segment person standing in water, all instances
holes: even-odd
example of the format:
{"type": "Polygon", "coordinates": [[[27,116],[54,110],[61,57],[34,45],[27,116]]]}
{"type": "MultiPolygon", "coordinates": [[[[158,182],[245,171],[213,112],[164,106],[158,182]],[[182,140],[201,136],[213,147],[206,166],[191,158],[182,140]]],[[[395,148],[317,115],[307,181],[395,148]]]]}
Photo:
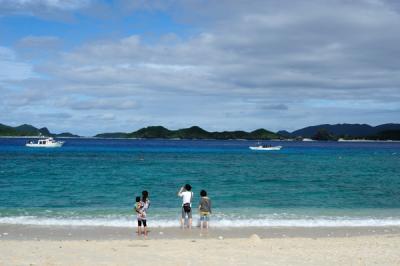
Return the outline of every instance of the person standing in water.
{"type": "Polygon", "coordinates": [[[146,191],[142,191],[142,197],[141,201],[142,209],[142,217],[141,219],[143,224],[144,230],[144,235],[147,236],[147,211],[150,205],[150,201],[148,197],[148,191],[144,190],[146,191]]]}
{"type": "Polygon", "coordinates": [[[180,221],[181,223],[181,227],[184,228],[186,216],[188,219],[188,226],[190,230],[192,226],[192,214],[191,203],[193,198],[193,194],[191,185],[189,184],[184,185],[186,186],[181,187],[177,194],[180,197],[182,197],[182,212],[181,210],[182,216],[180,221]]]}
{"type": "MultiPolygon", "coordinates": [[[[136,201],[134,209],[136,213],[137,217],[137,221],[138,225],[137,224],[137,229],[136,233],[139,235],[141,234],[141,230],[143,214],[143,204],[142,204],[140,196],[138,196],[137,198],[136,196],[136,201]]],[[[144,221],[144,226],[146,223],[146,221],[144,221]]]]}
{"type": "Polygon", "coordinates": [[[200,217],[200,228],[201,230],[204,228],[208,229],[209,225],[209,219],[211,212],[211,201],[208,196],[207,198],[207,193],[205,190],[201,190],[200,195],[201,197],[199,205],[200,217]]]}

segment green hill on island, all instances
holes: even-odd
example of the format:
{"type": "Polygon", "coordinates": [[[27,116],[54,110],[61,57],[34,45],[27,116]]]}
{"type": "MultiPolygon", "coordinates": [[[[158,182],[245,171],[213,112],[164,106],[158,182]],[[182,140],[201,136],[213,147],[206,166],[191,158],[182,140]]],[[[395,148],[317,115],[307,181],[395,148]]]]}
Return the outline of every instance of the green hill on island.
{"type": "MultiPolygon", "coordinates": [[[[215,139],[219,140],[234,139],[259,140],[280,139],[301,139],[305,137],[317,140],[327,140],[334,141],[340,138],[347,139],[391,140],[400,140],[400,124],[389,123],[373,127],[366,124],[337,124],[333,125],[325,124],[303,128],[292,132],[282,131],[275,133],[262,128],[249,132],[239,130],[233,131],[209,132],[197,126],[175,130],[170,130],[162,126],[149,126],[130,133],[120,132],[106,133],[98,134],[94,137],[103,138],[127,138],[150,139],[215,139]]],[[[46,127],[38,128],[28,124],[24,124],[16,127],[0,124],[0,137],[18,137],[41,136],[64,137],[80,137],[69,132],[57,134],[51,133],[46,127]]]]}
{"type": "Polygon", "coordinates": [[[238,139],[257,140],[280,139],[292,138],[293,139],[301,139],[305,137],[311,138],[315,140],[328,141],[326,140],[334,141],[340,138],[349,139],[391,140],[400,140],[400,124],[395,124],[385,124],[374,127],[363,124],[340,124],[332,125],[326,124],[308,127],[290,133],[286,131],[281,131],[274,133],[265,129],[258,129],[251,132],[241,131],[233,131],[209,132],[197,126],[193,126],[189,128],[174,130],[170,130],[161,126],[149,126],[130,133],[117,132],[115,133],[104,133],[96,135],[95,137],[106,138],[140,138],[178,139],[238,139]]]}
{"type": "Polygon", "coordinates": [[[394,140],[399,141],[400,139],[400,130],[386,130],[378,133],[374,136],[373,135],[372,139],[379,140],[394,140]]]}
{"type": "Polygon", "coordinates": [[[123,133],[119,132],[115,133],[105,133],[96,135],[95,137],[108,138],[144,138],[175,139],[247,139],[252,140],[265,139],[263,140],[272,139],[278,139],[281,137],[279,135],[267,130],[263,129],[259,129],[251,132],[239,131],[209,132],[197,126],[193,126],[189,128],[180,129],[176,130],[170,130],[164,127],[160,126],[148,126],[150,127],[143,128],[131,133],[123,133]]]}
{"type": "Polygon", "coordinates": [[[8,126],[3,124],[0,124],[0,136],[5,136],[9,137],[16,136],[14,137],[33,136],[42,136],[63,137],[78,137],[80,136],[76,135],[66,132],[67,133],[55,134],[51,133],[46,127],[41,128],[37,128],[31,125],[25,124],[15,127],[8,126]]]}
{"type": "Polygon", "coordinates": [[[379,139],[383,140],[390,139],[394,140],[399,138],[398,133],[400,130],[400,124],[390,123],[379,125],[374,127],[367,124],[348,124],[336,124],[332,125],[328,124],[324,124],[313,126],[306,127],[292,132],[281,131],[277,132],[283,136],[292,138],[299,137],[312,138],[318,140],[334,140],[339,138],[348,139],[379,139]]]}

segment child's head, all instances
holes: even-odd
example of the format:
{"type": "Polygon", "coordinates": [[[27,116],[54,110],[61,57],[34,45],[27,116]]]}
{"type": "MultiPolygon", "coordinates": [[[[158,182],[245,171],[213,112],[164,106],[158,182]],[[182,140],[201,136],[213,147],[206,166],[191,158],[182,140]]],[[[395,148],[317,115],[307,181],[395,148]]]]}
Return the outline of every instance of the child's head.
{"type": "Polygon", "coordinates": [[[143,192],[142,190],[142,200],[145,202],[147,200],[148,196],[148,191],[144,190],[143,192]]]}
{"type": "Polygon", "coordinates": [[[191,191],[192,188],[190,184],[186,184],[185,187],[186,191],[191,191]]]}
{"type": "Polygon", "coordinates": [[[200,192],[200,196],[203,197],[207,196],[207,192],[205,190],[201,190],[200,192]]]}
{"type": "Polygon", "coordinates": [[[140,196],[137,196],[136,198],[136,202],[140,202],[141,199],[140,196]]]}

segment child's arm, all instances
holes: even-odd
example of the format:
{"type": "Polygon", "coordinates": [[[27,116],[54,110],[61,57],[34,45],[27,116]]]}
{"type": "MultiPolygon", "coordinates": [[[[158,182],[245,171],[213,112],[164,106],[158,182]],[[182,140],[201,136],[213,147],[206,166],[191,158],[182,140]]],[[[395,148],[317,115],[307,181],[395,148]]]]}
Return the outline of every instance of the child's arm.
{"type": "Polygon", "coordinates": [[[140,207],[136,205],[135,204],[135,209],[136,213],[141,213],[142,211],[140,207]]]}
{"type": "Polygon", "coordinates": [[[181,187],[177,194],[177,196],[181,197],[182,195],[182,193],[184,189],[184,187],[181,187]]]}

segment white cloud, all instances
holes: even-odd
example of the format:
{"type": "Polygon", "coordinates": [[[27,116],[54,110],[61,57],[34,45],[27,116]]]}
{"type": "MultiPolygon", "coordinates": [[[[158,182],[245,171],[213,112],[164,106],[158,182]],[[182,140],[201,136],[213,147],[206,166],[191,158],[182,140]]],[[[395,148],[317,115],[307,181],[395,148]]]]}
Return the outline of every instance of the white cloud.
{"type": "Polygon", "coordinates": [[[115,99],[102,99],[80,100],[75,100],[71,101],[68,103],[64,104],[72,109],[79,110],[94,110],[98,109],[103,110],[130,110],[137,109],[138,105],[136,101],[125,99],[119,99],[113,98],[115,99]]]}
{"type": "MultiPolygon", "coordinates": [[[[172,45],[163,43],[149,44],[141,40],[140,36],[134,35],[114,41],[93,42],[65,55],[60,68],[48,67],[54,70],[52,74],[58,77],[85,83],[93,82],[107,84],[125,83],[144,90],[170,90],[200,93],[269,96],[273,94],[283,97],[294,90],[309,95],[337,98],[344,94],[344,90],[348,91],[345,97],[360,97],[353,92],[356,88],[370,94],[371,90],[380,89],[392,94],[395,92],[392,88],[399,84],[397,63],[392,55],[398,50],[397,44],[400,40],[400,16],[383,5],[375,6],[361,1],[357,4],[348,5],[338,1],[327,5],[320,3],[286,6],[279,14],[261,13],[258,8],[245,8],[241,11],[236,11],[234,19],[230,15],[218,14],[223,18],[217,18],[214,26],[201,33],[186,40],[182,40],[172,45]],[[338,94],[326,95],[326,91],[343,90],[338,94]]],[[[268,5],[259,4],[262,10],[267,9],[268,5]]]]}
{"type": "Polygon", "coordinates": [[[0,0],[0,17],[3,16],[21,15],[24,16],[32,16],[54,20],[67,20],[71,21],[73,17],[73,12],[84,11],[88,9],[92,6],[93,2],[92,0],[0,0]]]}
{"type": "Polygon", "coordinates": [[[34,77],[35,75],[31,65],[27,63],[19,61],[16,56],[15,52],[11,49],[4,47],[0,47],[0,82],[9,81],[22,80],[34,77]]]}
{"type": "MultiPolygon", "coordinates": [[[[392,105],[400,104],[400,64],[396,56],[400,51],[400,13],[385,1],[298,1],[294,2],[276,1],[221,1],[202,1],[200,9],[197,1],[172,1],[153,5],[146,1],[136,2],[120,1],[121,6],[128,10],[155,9],[170,13],[181,22],[190,23],[195,29],[189,37],[176,37],[178,33],[167,34],[158,41],[148,42],[143,36],[133,35],[122,38],[91,41],[64,53],[57,59],[42,64],[34,69],[52,79],[31,81],[20,84],[38,92],[45,86],[53,96],[59,94],[68,98],[61,107],[74,113],[73,119],[79,120],[79,111],[90,112],[94,119],[103,115],[102,119],[109,117],[110,125],[118,126],[119,121],[135,121],[132,125],[139,127],[150,124],[172,124],[177,127],[197,124],[212,129],[238,129],[238,120],[243,130],[264,127],[275,130],[282,129],[285,123],[292,129],[313,123],[338,122],[352,122],[358,119],[366,119],[358,122],[379,122],[380,111],[390,111],[385,118],[396,122],[394,109],[387,110],[383,106],[387,101],[392,105]],[[375,110],[377,115],[362,116],[366,111],[362,104],[367,104],[370,110],[375,110]],[[310,100],[315,102],[326,103],[326,107],[309,104],[310,100]],[[135,108],[134,118],[131,114],[118,114],[135,108]],[[345,111],[355,116],[344,115],[345,111]]],[[[21,40],[21,44],[32,45],[55,41],[31,36],[21,40]]],[[[3,52],[3,59],[11,55],[3,52]]]]}
{"type": "Polygon", "coordinates": [[[17,47],[28,48],[49,49],[56,48],[60,46],[61,41],[58,37],[52,36],[27,36],[18,41],[17,47]]]}
{"type": "Polygon", "coordinates": [[[1,6],[0,10],[6,10],[20,12],[29,12],[36,9],[40,8],[60,10],[75,10],[84,7],[88,6],[91,2],[91,0],[0,0],[0,6],[1,6]]]}

